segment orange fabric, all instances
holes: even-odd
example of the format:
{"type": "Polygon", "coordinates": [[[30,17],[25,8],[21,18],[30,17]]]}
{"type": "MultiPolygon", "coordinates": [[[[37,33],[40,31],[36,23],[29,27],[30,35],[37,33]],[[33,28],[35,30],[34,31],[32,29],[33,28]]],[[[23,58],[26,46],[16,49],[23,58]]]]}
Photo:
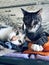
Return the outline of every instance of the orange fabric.
{"type": "Polygon", "coordinates": [[[37,54],[45,56],[49,56],[49,52],[43,52],[45,51],[39,52],[41,51],[38,52],[30,50],[27,50],[22,53],[33,54],[37,54]]]}
{"type": "Polygon", "coordinates": [[[48,38],[48,42],[44,44],[43,48],[45,49],[42,51],[36,52],[38,51],[34,51],[31,49],[31,45],[34,43],[29,43],[28,46],[28,50],[24,51],[24,53],[33,54],[38,54],[46,56],[49,56],[49,36],[48,38]]]}
{"type": "Polygon", "coordinates": [[[43,49],[44,47],[44,51],[49,51],[49,36],[48,38],[48,42],[44,44],[43,49]]]}

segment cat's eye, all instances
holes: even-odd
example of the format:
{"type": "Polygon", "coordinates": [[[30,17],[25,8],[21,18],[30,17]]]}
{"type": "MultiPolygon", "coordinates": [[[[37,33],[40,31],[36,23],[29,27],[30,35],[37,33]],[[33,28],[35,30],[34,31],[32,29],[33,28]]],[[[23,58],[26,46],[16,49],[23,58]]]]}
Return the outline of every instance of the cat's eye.
{"type": "Polygon", "coordinates": [[[17,30],[16,35],[19,35],[19,32],[17,30]]]}

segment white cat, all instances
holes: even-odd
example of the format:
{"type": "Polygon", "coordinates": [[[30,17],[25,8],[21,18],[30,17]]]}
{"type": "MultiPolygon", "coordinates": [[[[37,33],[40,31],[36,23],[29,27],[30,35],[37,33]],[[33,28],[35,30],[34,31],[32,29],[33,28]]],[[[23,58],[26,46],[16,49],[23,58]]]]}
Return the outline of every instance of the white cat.
{"type": "Polygon", "coordinates": [[[19,33],[17,36],[15,32],[13,32],[9,34],[9,39],[11,43],[18,46],[23,44],[25,40],[24,38],[26,36],[20,32],[19,33]]]}

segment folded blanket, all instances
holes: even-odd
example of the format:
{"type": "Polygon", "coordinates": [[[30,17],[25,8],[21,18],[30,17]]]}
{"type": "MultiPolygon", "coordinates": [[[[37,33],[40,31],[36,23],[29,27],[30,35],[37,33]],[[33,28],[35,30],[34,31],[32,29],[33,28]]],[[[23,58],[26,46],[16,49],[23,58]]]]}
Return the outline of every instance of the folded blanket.
{"type": "Polygon", "coordinates": [[[44,51],[40,52],[41,51],[37,52],[35,50],[35,52],[31,50],[27,50],[22,53],[34,54],[37,54],[45,56],[49,56],[49,52],[42,52],[44,51]]]}
{"type": "MultiPolygon", "coordinates": [[[[17,53],[12,53],[6,54],[3,56],[11,57],[20,58],[24,58],[29,59],[29,54],[18,53],[16,52],[17,53]]],[[[33,55],[32,58],[33,59],[36,57],[33,55]]]]}
{"type": "Polygon", "coordinates": [[[44,56],[36,54],[38,55],[31,54],[29,57],[29,54],[17,53],[9,53],[2,56],[6,57],[15,58],[19,58],[30,59],[37,59],[42,60],[49,61],[49,56],[44,56]]]}
{"type": "Polygon", "coordinates": [[[49,56],[47,56],[37,55],[36,58],[39,59],[47,61],[49,61],[49,56]]]}
{"type": "MultiPolygon", "coordinates": [[[[34,59],[45,60],[45,61],[49,61],[49,56],[45,56],[39,55],[38,54],[34,56],[35,58],[34,59]]],[[[31,53],[30,59],[33,59],[33,53],[32,55],[31,53]]]]}

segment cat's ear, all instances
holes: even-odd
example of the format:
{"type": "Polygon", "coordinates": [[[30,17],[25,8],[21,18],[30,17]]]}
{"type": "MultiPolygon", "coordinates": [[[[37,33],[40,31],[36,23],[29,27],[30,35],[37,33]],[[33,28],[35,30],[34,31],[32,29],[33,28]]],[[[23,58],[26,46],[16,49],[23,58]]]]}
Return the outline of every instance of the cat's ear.
{"type": "Polygon", "coordinates": [[[24,15],[27,15],[27,11],[25,11],[25,10],[21,8],[22,11],[24,15]]]}
{"type": "Polygon", "coordinates": [[[41,9],[37,11],[37,14],[41,14],[42,12],[42,7],[41,9]]]}

